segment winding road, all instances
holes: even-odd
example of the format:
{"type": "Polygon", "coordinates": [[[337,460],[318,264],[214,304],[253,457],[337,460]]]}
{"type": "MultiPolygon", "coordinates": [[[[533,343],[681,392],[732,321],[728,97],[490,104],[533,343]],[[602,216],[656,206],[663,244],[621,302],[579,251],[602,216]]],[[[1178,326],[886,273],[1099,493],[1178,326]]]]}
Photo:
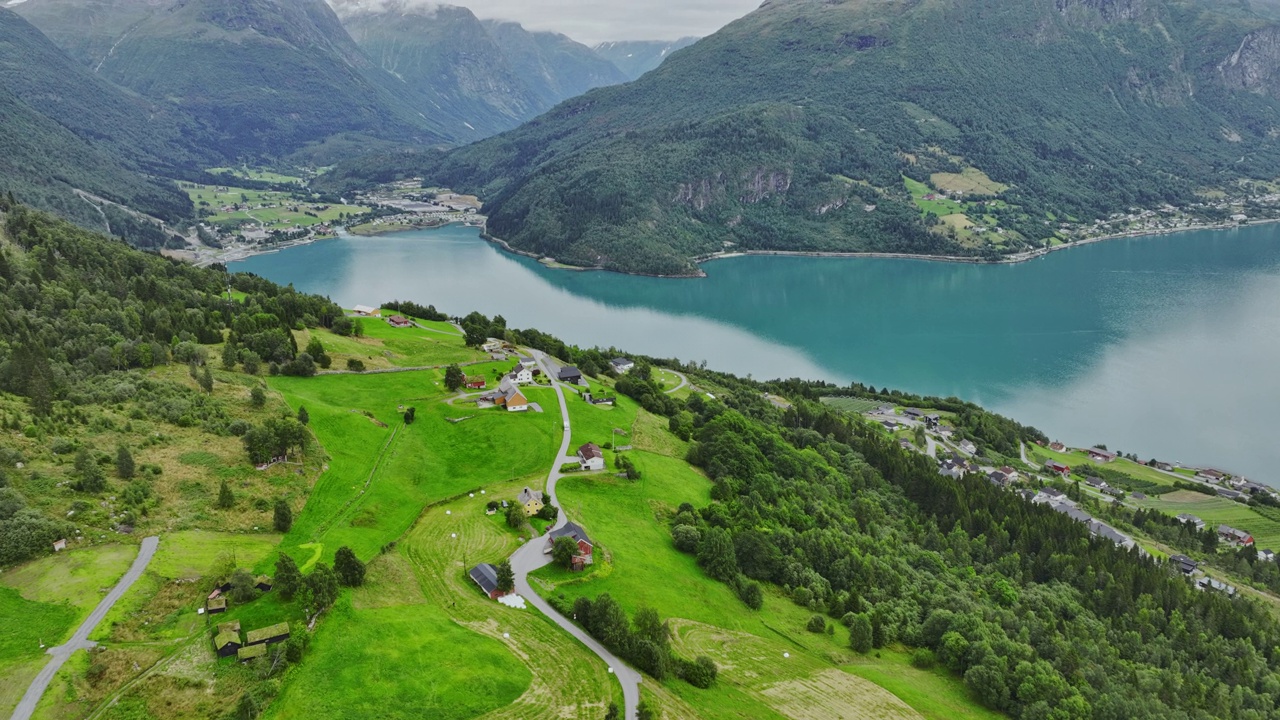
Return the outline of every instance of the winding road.
{"type": "Polygon", "coordinates": [[[46,650],[53,657],[32,682],[11,716],[11,720],[27,720],[31,718],[43,694],[57,672],[76,650],[93,648],[97,643],[88,640],[89,635],[104,618],[114,605],[128,590],[146,569],[158,548],[159,538],[153,535],[142,540],[138,555],[129,569],[115,586],[100,602],[75,632],[67,643],[46,650]]]}
{"type": "MultiPolygon", "coordinates": [[[[625,708],[624,718],[632,720],[636,719],[639,696],[640,673],[628,666],[578,626],[555,610],[547,601],[538,595],[528,581],[528,573],[550,564],[551,556],[543,553],[546,543],[545,535],[531,539],[511,556],[510,561],[515,577],[515,588],[518,594],[581,642],[605,662],[622,685],[625,708]]],[[[546,354],[535,350],[532,355],[546,377],[550,378],[558,399],[563,423],[563,437],[559,452],[551,467],[546,484],[546,493],[551,504],[561,509],[552,529],[559,529],[568,523],[567,512],[558,500],[555,483],[563,476],[559,469],[569,454],[571,439],[571,424],[563,388],[545,362],[546,354]]]]}

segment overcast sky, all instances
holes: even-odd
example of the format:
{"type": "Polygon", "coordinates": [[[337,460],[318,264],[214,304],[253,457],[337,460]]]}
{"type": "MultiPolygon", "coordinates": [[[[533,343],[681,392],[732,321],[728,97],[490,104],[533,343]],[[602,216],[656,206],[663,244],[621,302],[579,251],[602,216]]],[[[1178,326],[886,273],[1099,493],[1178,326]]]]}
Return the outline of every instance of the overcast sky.
{"type": "Polygon", "coordinates": [[[687,36],[706,36],[758,7],[762,0],[455,0],[452,4],[468,7],[481,18],[499,18],[517,21],[530,30],[549,30],[563,33],[578,41],[591,45],[609,40],[672,40],[687,36]]]}

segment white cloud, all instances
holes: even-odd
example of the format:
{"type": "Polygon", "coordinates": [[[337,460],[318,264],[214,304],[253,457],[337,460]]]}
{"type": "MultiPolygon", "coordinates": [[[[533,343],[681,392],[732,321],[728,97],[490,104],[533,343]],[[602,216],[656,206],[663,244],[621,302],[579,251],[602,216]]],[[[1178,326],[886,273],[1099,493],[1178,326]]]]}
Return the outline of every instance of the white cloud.
{"type": "MultiPolygon", "coordinates": [[[[705,36],[756,8],[761,0],[463,0],[452,4],[468,7],[479,17],[512,20],[520,23],[528,29],[561,32],[580,42],[591,44],[613,40],[672,40],[688,36],[705,36]]],[[[440,4],[426,0],[329,0],[332,5],[368,9],[403,3],[409,6],[427,6],[440,4]]]]}

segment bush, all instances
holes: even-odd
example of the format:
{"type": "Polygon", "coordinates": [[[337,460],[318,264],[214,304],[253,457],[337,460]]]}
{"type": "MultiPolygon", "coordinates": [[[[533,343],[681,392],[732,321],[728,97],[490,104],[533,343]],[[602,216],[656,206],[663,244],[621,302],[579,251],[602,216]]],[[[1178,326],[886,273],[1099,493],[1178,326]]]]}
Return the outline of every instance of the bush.
{"type": "Polygon", "coordinates": [[[696,527],[685,525],[678,525],[672,528],[672,535],[675,547],[682,552],[689,553],[696,553],[701,539],[701,533],[696,527]]]}
{"type": "Polygon", "coordinates": [[[718,669],[714,662],[708,656],[699,656],[693,661],[681,660],[678,664],[678,675],[687,682],[695,687],[703,689],[711,687],[717,677],[718,669]]]}
{"type": "Polygon", "coordinates": [[[753,610],[758,610],[762,608],[763,604],[763,592],[759,583],[752,581],[747,581],[741,583],[738,589],[738,595],[747,607],[753,610]]]}
{"type": "Polygon", "coordinates": [[[357,372],[364,372],[365,366],[361,360],[354,358],[349,358],[346,363],[348,371],[357,372]]]}
{"type": "Polygon", "coordinates": [[[826,629],[826,621],[823,616],[814,614],[811,617],[806,625],[806,629],[810,632],[817,633],[823,633],[826,629]]]}
{"type": "Polygon", "coordinates": [[[934,668],[937,664],[936,657],[932,651],[926,648],[918,648],[912,652],[910,660],[913,667],[926,670],[934,668]]]}

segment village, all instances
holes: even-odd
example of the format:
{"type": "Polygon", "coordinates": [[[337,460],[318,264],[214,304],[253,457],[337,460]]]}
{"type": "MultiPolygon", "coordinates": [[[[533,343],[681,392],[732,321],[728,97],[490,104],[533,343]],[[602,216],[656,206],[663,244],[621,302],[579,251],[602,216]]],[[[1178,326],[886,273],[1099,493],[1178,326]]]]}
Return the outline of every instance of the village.
{"type": "MultiPolygon", "coordinates": [[[[1086,526],[1090,535],[1150,558],[1154,550],[1177,571],[1193,579],[1196,588],[1235,595],[1238,588],[1207,573],[1203,563],[1181,553],[1159,552],[1082,508],[1085,499],[1104,507],[1118,502],[1133,508],[1152,509],[1160,500],[1143,492],[1122,488],[1097,475],[1115,476],[1101,468],[1117,463],[1166,476],[1170,487],[1192,488],[1210,503],[1245,506],[1251,498],[1262,498],[1271,503],[1280,502],[1280,494],[1268,486],[1213,468],[1192,468],[1154,459],[1142,464],[1101,447],[1071,448],[1060,442],[1051,442],[1042,449],[1022,447],[1022,458],[998,466],[984,463],[974,442],[961,438],[945,413],[885,403],[866,408],[861,414],[886,432],[897,436],[901,448],[936,459],[938,473],[958,479],[968,474],[982,475],[993,485],[1016,493],[1029,503],[1045,506],[1086,526]],[[1067,464],[1067,456],[1079,457],[1080,465],[1067,464]],[[1042,452],[1049,457],[1037,463],[1032,456],[1042,452]],[[1079,488],[1073,499],[1064,489],[1079,488]]],[[[1199,532],[1214,526],[1219,548],[1233,551],[1256,546],[1254,533],[1226,522],[1211,524],[1194,513],[1169,513],[1172,517],[1199,532]]],[[[1257,559],[1273,563],[1277,554],[1270,548],[1256,548],[1257,559]]],[[[1259,514],[1259,522],[1271,522],[1259,514]]]]}

